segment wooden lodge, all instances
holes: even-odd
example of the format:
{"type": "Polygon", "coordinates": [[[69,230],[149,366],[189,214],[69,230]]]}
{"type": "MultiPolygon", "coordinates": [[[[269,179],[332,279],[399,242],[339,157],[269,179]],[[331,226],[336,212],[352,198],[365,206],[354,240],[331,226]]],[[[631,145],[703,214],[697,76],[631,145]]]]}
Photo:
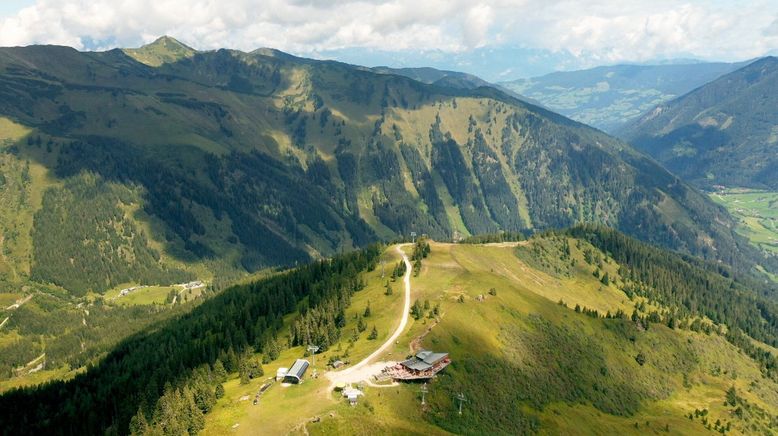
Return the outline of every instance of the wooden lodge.
{"type": "Polygon", "coordinates": [[[451,363],[448,353],[438,353],[424,350],[419,352],[414,356],[393,366],[384,369],[384,375],[395,380],[423,380],[430,379],[451,363]]]}

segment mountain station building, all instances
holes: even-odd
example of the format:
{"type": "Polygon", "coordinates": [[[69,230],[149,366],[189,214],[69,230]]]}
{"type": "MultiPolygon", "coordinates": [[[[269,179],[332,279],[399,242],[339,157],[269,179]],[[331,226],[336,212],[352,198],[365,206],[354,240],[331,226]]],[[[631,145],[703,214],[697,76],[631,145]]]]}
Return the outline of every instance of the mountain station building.
{"type": "Polygon", "coordinates": [[[302,359],[297,359],[294,363],[288,370],[284,376],[283,381],[287,383],[299,384],[301,381],[304,374],[309,366],[309,361],[302,359]]]}
{"type": "Polygon", "coordinates": [[[444,352],[435,352],[422,350],[412,357],[384,370],[384,374],[395,380],[421,380],[430,379],[450,364],[449,354],[444,352]]]}

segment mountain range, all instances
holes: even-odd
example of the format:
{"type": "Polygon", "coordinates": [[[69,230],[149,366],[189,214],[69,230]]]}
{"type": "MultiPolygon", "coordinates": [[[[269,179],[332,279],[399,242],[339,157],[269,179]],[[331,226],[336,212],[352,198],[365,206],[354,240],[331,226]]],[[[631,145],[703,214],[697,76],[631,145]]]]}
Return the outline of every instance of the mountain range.
{"type": "MultiPolygon", "coordinates": [[[[715,148],[748,178],[769,188],[770,172],[746,173],[749,153],[759,153],[770,166],[770,148],[735,143],[771,121],[769,86],[774,59],[762,59],[657,108],[633,124],[640,127],[628,142],[532,103],[522,96],[468,74],[430,68],[376,68],[301,58],[274,49],[197,51],[167,36],[140,48],[84,53],[61,45],[0,48],[0,434],[326,434],[522,434],[771,433],[778,425],[778,307],[776,303],[778,258],[754,247],[741,233],[738,220],[703,192],[698,171],[726,174],[700,165],[676,175],[651,129],[678,122],[696,123],[706,134],[684,141],[685,153],[709,154],[709,129],[733,135],[715,148]],[[390,380],[421,350],[443,352],[445,366],[423,385],[390,380]],[[293,386],[275,380],[290,367],[303,368],[293,386]],[[358,397],[344,402],[342,388],[358,397]]],[[[665,86],[664,71],[615,69],[608,79],[621,86],[665,86]]],[[[679,95],[699,77],[670,80],[679,95]]],[[[676,72],[716,74],[683,66],[676,72]]],[[[604,105],[608,114],[633,110],[604,105]]],[[[650,100],[629,100],[640,108],[650,100]]]]}
{"type": "Polygon", "coordinates": [[[337,62],[308,60],[264,49],[249,53],[227,50],[196,52],[168,37],[140,49],[85,53],[56,45],[0,49],[0,114],[23,135],[5,149],[8,173],[21,182],[12,185],[19,213],[5,220],[6,281],[18,276],[58,285],[77,293],[101,292],[136,276],[145,283],[175,282],[195,276],[227,275],[301,261],[415,231],[439,238],[498,231],[533,231],[585,222],[604,223],[663,246],[737,265],[750,256],[748,246],[732,232],[732,220],[724,210],[622,141],[488,87],[469,89],[425,84],[399,75],[379,74],[337,62]]]}
{"type": "Polygon", "coordinates": [[[778,188],[778,64],[778,57],[765,57],[706,84],[685,95],[662,104],[624,126],[618,134],[634,145],[654,157],[674,173],[702,188],[711,189],[715,184],[730,187],[744,187],[773,190],[778,188]]]}

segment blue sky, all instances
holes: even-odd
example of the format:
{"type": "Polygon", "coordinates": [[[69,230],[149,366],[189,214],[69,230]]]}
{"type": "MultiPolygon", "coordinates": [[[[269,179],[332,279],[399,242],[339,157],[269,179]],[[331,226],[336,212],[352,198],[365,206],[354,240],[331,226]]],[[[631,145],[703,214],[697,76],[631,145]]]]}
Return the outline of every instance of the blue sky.
{"type": "Polygon", "coordinates": [[[0,3],[0,17],[4,17],[13,15],[24,7],[29,6],[36,2],[33,0],[2,0],[0,3]]]}
{"type": "Polygon", "coordinates": [[[386,64],[393,66],[432,66],[475,73],[489,80],[513,79],[552,71],[576,69],[616,63],[648,63],[682,58],[712,61],[742,61],[775,52],[778,47],[778,8],[774,0],[383,0],[0,0],[0,47],[41,43],[66,45],[81,49],[96,50],[140,46],[166,33],[198,49],[232,48],[250,50],[260,47],[271,47],[304,56],[330,58],[367,65],[386,64]]]}

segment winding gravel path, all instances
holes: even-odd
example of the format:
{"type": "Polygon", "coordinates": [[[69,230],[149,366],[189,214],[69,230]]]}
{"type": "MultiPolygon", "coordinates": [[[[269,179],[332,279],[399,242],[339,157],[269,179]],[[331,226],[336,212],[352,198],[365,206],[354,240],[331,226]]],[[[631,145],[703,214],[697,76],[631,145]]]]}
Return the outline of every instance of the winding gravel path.
{"type": "Polygon", "coordinates": [[[399,337],[407,326],[410,309],[410,292],[411,294],[410,279],[412,266],[407,256],[402,250],[402,245],[396,247],[397,252],[401,255],[406,267],[405,273],[403,277],[404,291],[404,303],[402,315],[399,325],[390,337],[376,350],[360,362],[348,368],[341,371],[327,373],[327,377],[332,381],[331,386],[332,387],[339,382],[350,383],[365,380],[385,367],[384,363],[370,365],[371,361],[375,359],[389,348],[399,337]]]}

